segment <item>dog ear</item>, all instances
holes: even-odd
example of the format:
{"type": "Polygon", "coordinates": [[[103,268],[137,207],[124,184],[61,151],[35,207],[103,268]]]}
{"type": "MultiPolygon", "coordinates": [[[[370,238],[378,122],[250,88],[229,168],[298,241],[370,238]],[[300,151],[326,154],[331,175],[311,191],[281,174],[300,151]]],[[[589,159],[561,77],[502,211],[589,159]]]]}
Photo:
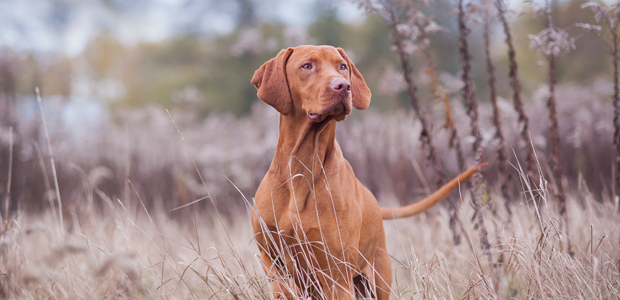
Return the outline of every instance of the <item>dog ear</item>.
{"type": "Polygon", "coordinates": [[[276,57],[271,59],[262,65],[254,74],[251,82],[257,89],[257,95],[259,99],[272,106],[279,112],[284,115],[291,113],[292,107],[292,101],[286,76],[286,63],[293,51],[292,47],[280,51],[276,57]]]}
{"type": "Polygon", "coordinates": [[[337,48],[342,57],[348,62],[349,66],[349,72],[351,84],[352,103],[354,107],[360,110],[364,110],[369,106],[371,98],[371,92],[364,80],[363,77],[352,62],[347,56],[342,48],[337,48]]]}

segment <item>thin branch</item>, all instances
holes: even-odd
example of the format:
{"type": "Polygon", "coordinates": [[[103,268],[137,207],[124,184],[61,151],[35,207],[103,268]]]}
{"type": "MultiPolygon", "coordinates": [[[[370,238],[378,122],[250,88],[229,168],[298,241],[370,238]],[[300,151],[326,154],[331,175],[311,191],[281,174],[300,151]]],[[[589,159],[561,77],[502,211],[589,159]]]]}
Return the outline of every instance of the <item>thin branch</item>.
{"type": "Polygon", "coordinates": [[[392,42],[395,47],[403,70],[403,74],[407,87],[407,92],[417,117],[420,121],[422,126],[422,130],[420,134],[420,139],[424,146],[428,148],[428,154],[427,158],[434,168],[438,177],[437,183],[440,187],[445,181],[445,175],[443,171],[442,165],[433,142],[431,121],[427,116],[420,103],[417,93],[417,87],[412,77],[413,71],[409,61],[410,55],[406,49],[403,35],[398,31],[398,26],[403,24],[399,16],[399,8],[403,8],[407,10],[407,16],[413,16],[418,9],[414,4],[408,1],[390,1],[388,0],[378,1],[379,7],[375,7],[375,5],[369,1],[360,0],[359,4],[364,7],[367,11],[374,13],[381,18],[391,31],[392,42]]]}
{"type": "Polygon", "coordinates": [[[505,149],[505,144],[504,137],[501,125],[500,115],[497,96],[496,84],[495,67],[492,61],[490,49],[490,33],[491,13],[489,9],[485,6],[484,10],[485,16],[484,15],[483,34],[487,72],[489,77],[488,82],[489,84],[490,98],[493,108],[493,115],[492,120],[496,129],[495,138],[498,142],[497,150],[498,162],[498,169],[501,179],[501,190],[505,205],[505,208],[509,216],[513,214],[510,206],[511,198],[508,193],[508,186],[512,179],[511,172],[508,171],[507,155],[505,149]]]}
{"type": "Polygon", "coordinates": [[[41,117],[43,122],[43,126],[47,142],[53,176],[58,207],[58,214],[60,225],[61,233],[64,234],[64,223],[62,209],[62,203],[60,195],[56,168],[52,149],[50,139],[49,133],[44,113],[40,94],[39,87],[36,87],[35,90],[37,95],[37,99],[40,110],[41,117]]]}
{"type": "MultiPolygon", "coordinates": [[[[459,39],[459,52],[461,60],[463,64],[463,72],[462,76],[463,86],[462,92],[463,100],[467,113],[470,118],[470,123],[471,135],[476,138],[472,146],[476,162],[479,163],[482,159],[482,154],[483,150],[481,146],[482,139],[478,124],[478,112],[477,103],[475,99],[473,83],[470,76],[471,68],[471,57],[468,46],[467,37],[470,31],[465,22],[465,13],[463,4],[463,0],[458,0],[458,17],[459,39]]],[[[490,250],[491,246],[483,217],[482,197],[486,192],[486,185],[479,170],[472,178],[473,186],[471,190],[472,200],[472,205],[474,209],[474,219],[477,215],[477,225],[480,232],[480,242],[482,250],[484,251],[495,273],[497,265],[494,261],[490,250]]]]}
{"type": "Polygon", "coordinates": [[[12,176],[13,154],[13,127],[11,126],[9,130],[9,142],[10,146],[9,151],[9,165],[8,170],[7,189],[5,203],[5,215],[4,220],[6,225],[8,226],[9,211],[11,198],[11,186],[12,176]]]}
{"type": "Polygon", "coordinates": [[[518,126],[521,139],[525,142],[526,148],[527,162],[526,169],[527,173],[531,178],[534,174],[534,170],[536,170],[533,150],[530,146],[530,136],[528,124],[528,118],[524,110],[521,94],[520,84],[518,78],[518,68],[516,60],[516,54],[508,21],[506,18],[506,8],[503,0],[496,0],[495,3],[498,13],[499,20],[502,24],[506,38],[505,42],[508,48],[509,68],[509,75],[511,87],[513,91],[513,104],[515,109],[518,114],[518,126]]]}

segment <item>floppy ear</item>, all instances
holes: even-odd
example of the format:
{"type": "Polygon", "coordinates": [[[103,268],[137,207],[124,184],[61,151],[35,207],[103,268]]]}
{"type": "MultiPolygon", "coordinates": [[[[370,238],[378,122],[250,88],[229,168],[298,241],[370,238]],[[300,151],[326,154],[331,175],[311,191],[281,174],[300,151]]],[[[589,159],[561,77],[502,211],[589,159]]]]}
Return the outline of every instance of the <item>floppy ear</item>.
{"type": "Polygon", "coordinates": [[[257,94],[258,98],[275,108],[279,112],[284,115],[286,115],[290,113],[292,109],[292,101],[286,76],[286,62],[294,50],[291,48],[281,50],[275,58],[273,58],[262,65],[254,74],[251,83],[258,89],[257,94]]]}
{"type": "Polygon", "coordinates": [[[361,74],[355,66],[347,56],[342,48],[337,48],[342,57],[348,62],[349,66],[349,72],[351,84],[352,103],[354,107],[360,110],[366,109],[369,106],[371,97],[371,91],[367,86],[361,74]]]}

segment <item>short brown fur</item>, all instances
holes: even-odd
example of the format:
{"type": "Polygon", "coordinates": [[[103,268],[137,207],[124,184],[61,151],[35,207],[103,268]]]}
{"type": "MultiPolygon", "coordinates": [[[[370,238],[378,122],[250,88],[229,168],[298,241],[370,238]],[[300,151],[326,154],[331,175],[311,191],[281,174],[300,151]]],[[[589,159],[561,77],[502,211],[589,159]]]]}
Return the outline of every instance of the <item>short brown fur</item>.
{"type": "Polygon", "coordinates": [[[274,159],[257,191],[252,216],[252,223],[265,272],[271,278],[275,297],[290,299],[305,292],[316,299],[321,294],[330,299],[351,299],[361,295],[388,300],[392,278],[391,262],[386,250],[383,219],[401,218],[415,215],[425,211],[439,202],[476,172],[480,165],[471,168],[422,201],[408,206],[396,208],[380,208],[373,194],[359,182],[335,139],[336,122],[346,119],[352,108],[365,109],[370,103],[371,94],[362,76],[342,49],[329,46],[302,46],[283,50],[274,58],[265,63],[255,72],[252,82],[258,90],[258,97],[279,111],[279,138],[274,159]],[[289,276],[296,284],[288,284],[289,276]]]}

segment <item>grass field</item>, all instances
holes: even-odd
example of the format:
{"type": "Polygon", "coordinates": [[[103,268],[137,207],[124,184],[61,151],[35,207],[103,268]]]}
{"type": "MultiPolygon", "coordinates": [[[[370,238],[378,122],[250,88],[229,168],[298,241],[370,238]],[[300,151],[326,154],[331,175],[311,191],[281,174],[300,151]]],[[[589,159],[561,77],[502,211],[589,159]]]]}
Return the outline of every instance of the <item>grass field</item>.
{"type": "MultiPolygon", "coordinates": [[[[270,285],[257,258],[258,250],[253,241],[249,219],[252,196],[269,164],[277,139],[277,112],[259,103],[248,117],[240,118],[215,114],[198,123],[180,112],[171,113],[181,131],[181,136],[163,109],[153,108],[125,114],[122,126],[110,120],[85,136],[68,135],[62,128],[52,131],[49,142],[54,151],[56,173],[52,170],[46,150],[48,139],[39,135],[28,136],[29,123],[24,123],[15,144],[2,144],[20,155],[13,165],[12,213],[0,237],[0,299],[271,299],[270,285]],[[59,214],[54,179],[58,180],[63,206],[59,214]],[[207,187],[214,200],[205,199],[207,187]],[[201,184],[197,169],[206,183],[201,184]]],[[[600,122],[588,123],[596,116],[609,120],[609,111],[597,106],[568,87],[559,92],[576,95],[562,113],[574,121],[562,123],[561,133],[572,138],[563,149],[568,191],[568,236],[563,228],[550,181],[526,182],[517,170],[520,147],[513,148],[513,182],[509,216],[504,201],[497,193],[499,182],[492,140],[485,142],[489,164],[484,172],[491,202],[483,203],[481,211],[491,247],[489,252],[483,251],[478,221],[474,219],[468,190],[454,196],[460,200],[457,229],[462,241],[455,245],[447,206],[441,205],[418,217],[384,222],[395,277],[392,294],[393,299],[617,299],[620,295],[620,226],[617,201],[611,199],[605,161],[611,161],[611,140],[599,136],[612,130],[600,122]]],[[[369,111],[339,124],[337,138],[359,179],[373,191],[382,205],[403,205],[430,192],[436,177],[424,163],[425,158],[418,139],[419,125],[406,113],[385,114],[369,111]]],[[[532,128],[532,142],[537,151],[541,170],[549,170],[544,148],[544,126],[532,128]]],[[[438,150],[449,174],[457,174],[455,155],[445,146],[438,150]]],[[[532,118],[545,113],[541,99],[529,107],[532,118]]],[[[509,126],[517,120],[506,102],[506,122],[509,126]]],[[[467,123],[463,110],[455,109],[454,117],[458,123],[467,123]]],[[[481,105],[481,120],[488,120],[491,111],[488,105],[481,105]]],[[[437,131],[438,145],[447,145],[447,133],[437,131]]],[[[509,144],[517,145],[517,135],[506,136],[509,144]]],[[[582,86],[579,93],[590,93],[582,86]]]]}
{"type": "MultiPolygon", "coordinates": [[[[61,232],[57,216],[49,212],[38,215],[19,214],[10,222],[0,238],[1,269],[0,290],[3,298],[38,299],[270,299],[270,287],[257,259],[257,249],[253,242],[248,211],[221,220],[217,215],[195,212],[190,206],[185,220],[171,220],[162,209],[145,210],[139,201],[131,203],[106,199],[103,209],[79,217],[65,212],[66,234],[61,232]]],[[[531,186],[524,194],[524,199],[540,198],[542,206],[538,214],[531,201],[513,206],[513,214],[510,218],[500,209],[497,220],[484,211],[487,228],[492,228],[489,238],[493,244],[491,255],[497,264],[493,269],[486,254],[480,249],[479,236],[468,216],[472,214],[468,197],[464,197],[460,214],[464,232],[463,243],[453,246],[447,210],[440,206],[421,216],[395,221],[385,221],[389,252],[392,256],[395,275],[392,298],[400,299],[618,299],[620,291],[620,224],[616,207],[609,203],[597,203],[589,193],[571,193],[568,208],[570,235],[565,237],[559,230],[559,218],[554,207],[547,202],[546,190],[531,186]]]]}
{"type": "MultiPolygon", "coordinates": [[[[360,60],[356,65],[369,69],[367,80],[381,79],[370,110],[353,112],[336,130],[337,141],[359,180],[386,206],[407,205],[428,195],[448,178],[479,162],[488,163],[474,180],[444,203],[419,216],[384,222],[394,275],[391,297],[397,299],[620,299],[620,106],[617,42],[620,6],[595,3],[544,1],[521,11],[516,22],[503,0],[475,2],[461,0],[427,9],[419,5],[435,1],[352,1],[379,19],[355,25],[340,23],[332,12],[314,21],[294,43],[315,39],[313,31],[328,31],[330,38],[342,35],[360,60]],[[361,26],[365,37],[346,33],[348,26],[361,26]],[[610,57],[600,51],[608,41],[610,57]],[[388,56],[378,55],[390,48],[397,51],[388,56]],[[530,53],[522,51],[529,40],[530,53]]],[[[254,195],[273,158],[278,140],[278,112],[256,98],[248,79],[265,56],[287,40],[288,25],[248,19],[244,9],[238,29],[214,39],[194,34],[127,46],[108,33],[90,41],[80,56],[60,58],[16,49],[0,48],[0,299],[273,299],[269,280],[262,269],[249,220],[254,195]]],[[[62,4],[52,19],[68,19],[68,5],[62,4]]],[[[258,1],[237,1],[252,14],[258,1]]],[[[44,26],[58,30],[65,21],[44,26]]],[[[33,28],[19,26],[19,37],[33,28]]],[[[35,15],[23,19],[45,19],[35,15]]]]}

